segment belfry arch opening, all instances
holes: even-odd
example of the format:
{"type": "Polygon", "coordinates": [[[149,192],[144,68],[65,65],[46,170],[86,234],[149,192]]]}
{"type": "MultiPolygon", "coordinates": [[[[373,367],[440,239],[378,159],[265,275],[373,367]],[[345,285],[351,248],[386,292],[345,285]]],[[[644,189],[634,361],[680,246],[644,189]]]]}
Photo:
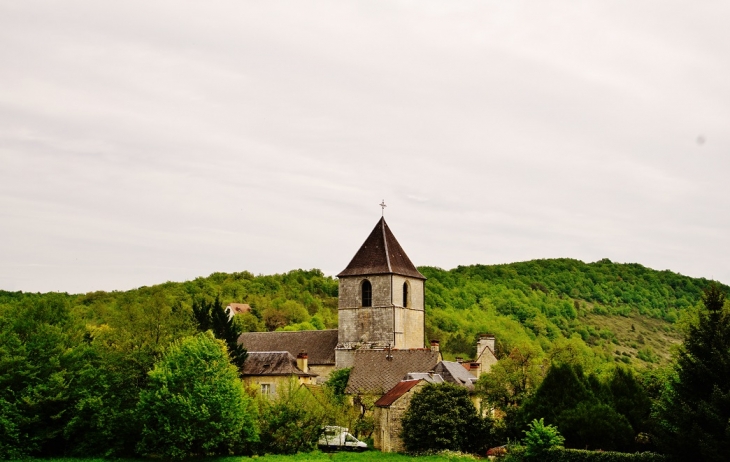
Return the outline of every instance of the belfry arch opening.
{"type": "Polygon", "coordinates": [[[361,299],[363,307],[372,307],[372,286],[369,280],[365,279],[362,283],[361,288],[361,299]]]}
{"type": "Polygon", "coordinates": [[[403,285],[403,291],[402,289],[403,295],[402,306],[405,307],[410,307],[411,303],[410,302],[410,285],[407,280],[403,285]]]}

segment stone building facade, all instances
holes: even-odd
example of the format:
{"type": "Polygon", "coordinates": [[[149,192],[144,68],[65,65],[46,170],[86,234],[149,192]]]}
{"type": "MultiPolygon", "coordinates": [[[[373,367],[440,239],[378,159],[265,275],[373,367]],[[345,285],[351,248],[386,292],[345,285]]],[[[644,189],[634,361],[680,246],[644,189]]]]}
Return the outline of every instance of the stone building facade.
{"type": "Polygon", "coordinates": [[[402,452],[406,450],[402,439],[400,435],[402,428],[402,419],[404,414],[409,407],[413,395],[417,392],[425,385],[426,381],[417,379],[415,380],[405,380],[400,382],[387,393],[380,398],[375,404],[374,417],[376,430],[373,433],[373,446],[383,452],[402,452]]]}

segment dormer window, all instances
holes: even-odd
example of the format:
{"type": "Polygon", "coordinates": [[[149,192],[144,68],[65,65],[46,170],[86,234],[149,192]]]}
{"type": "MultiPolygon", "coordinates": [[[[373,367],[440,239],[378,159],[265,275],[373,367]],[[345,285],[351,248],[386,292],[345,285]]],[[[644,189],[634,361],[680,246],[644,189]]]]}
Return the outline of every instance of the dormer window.
{"type": "Polygon", "coordinates": [[[403,302],[402,306],[404,307],[408,307],[409,305],[409,285],[406,281],[403,285],[403,302]]]}
{"type": "Polygon", "coordinates": [[[362,284],[361,294],[362,304],[363,307],[372,307],[372,285],[368,280],[364,280],[362,284]]]}

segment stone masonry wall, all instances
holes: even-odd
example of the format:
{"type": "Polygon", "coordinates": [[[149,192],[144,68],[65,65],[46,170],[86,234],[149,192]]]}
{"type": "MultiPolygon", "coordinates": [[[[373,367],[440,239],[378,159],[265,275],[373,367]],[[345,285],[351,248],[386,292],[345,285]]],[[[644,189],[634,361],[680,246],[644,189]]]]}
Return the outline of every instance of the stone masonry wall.
{"type": "Polygon", "coordinates": [[[369,275],[371,276],[345,277],[339,279],[339,299],[338,322],[339,332],[338,343],[341,347],[350,348],[365,345],[381,349],[388,345],[401,349],[424,347],[424,324],[423,281],[396,275],[369,275]],[[366,278],[372,284],[372,307],[362,307],[361,285],[366,278]],[[403,309],[403,285],[407,280],[410,285],[410,306],[403,309]]]}
{"type": "Polygon", "coordinates": [[[376,428],[373,433],[374,441],[374,446],[384,452],[402,452],[406,449],[400,436],[403,415],[408,408],[414,393],[418,392],[424,385],[425,382],[421,382],[395,401],[391,406],[384,408],[376,408],[376,413],[375,418],[376,424],[376,428]]]}
{"type": "Polygon", "coordinates": [[[393,304],[397,307],[395,311],[395,347],[400,349],[419,348],[424,348],[424,302],[423,297],[424,285],[424,281],[397,275],[393,275],[393,304]],[[403,304],[403,286],[406,281],[409,285],[409,301],[408,306],[404,308],[400,308],[403,304]]]}
{"type": "Polygon", "coordinates": [[[370,343],[376,343],[382,346],[389,344],[393,346],[394,341],[393,330],[393,313],[391,299],[391,275],[376,275],[364,277],[344,277],[339,280],[339,296],[338,325],[339,331],[338,344],[347,347],[353,344],[370,343]],[[372,288],[372,307],[362,307],[361,284],[366,279],[371,282],[372,288]]]}

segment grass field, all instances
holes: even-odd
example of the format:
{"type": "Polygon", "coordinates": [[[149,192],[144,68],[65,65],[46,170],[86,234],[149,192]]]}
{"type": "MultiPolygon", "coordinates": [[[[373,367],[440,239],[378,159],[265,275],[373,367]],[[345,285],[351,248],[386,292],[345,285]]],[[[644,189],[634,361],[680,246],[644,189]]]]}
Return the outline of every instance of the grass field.
{"type": "Polygon", "coordinates": [[[396,462],[403,462],[415,459],[420,462],[444,462],[449,461],[458,462],[476,460],[472,457],[455,454],[445,454],[415,457],[401,454],[386,453],[382,453],[378,451],[370,451],[362,453],[350,453],[346,452],[334,453],[323,453],[317,452],[306,454],[300,454],[293,456],[279,456],[269,455],[261,457],[248,458],[234,457],[220,459],[221,462],[246,462],[250,461],[263,462],[302,462],[306,461],[321,462],[360,462],[373,461],[396,462]]]}
{"type": "MultiPolygon", "coordinates": [[[[368,451],[361,453],[351,453],[347,452],[331,453],[316,452],[289,456],[273,455],[246,457],[222,457],[199,459],[193,459],[197,462],[301,462],[309,461],[316,462],[365,462],[369,461],[398,462],[406,462],[414,459],[420,462],[464,462],[476,460],[471,456],[445,453],[439,455],[421,456],[415,457],[401,454],[383,453],[376,451],[368,451]]],[[[27,459],[26,462],[110,462],[106,459],[58,458],[51,459],[27,459]]],[[[117,459],[116,462],[141,462],[148,459],[117,459]]]]}

